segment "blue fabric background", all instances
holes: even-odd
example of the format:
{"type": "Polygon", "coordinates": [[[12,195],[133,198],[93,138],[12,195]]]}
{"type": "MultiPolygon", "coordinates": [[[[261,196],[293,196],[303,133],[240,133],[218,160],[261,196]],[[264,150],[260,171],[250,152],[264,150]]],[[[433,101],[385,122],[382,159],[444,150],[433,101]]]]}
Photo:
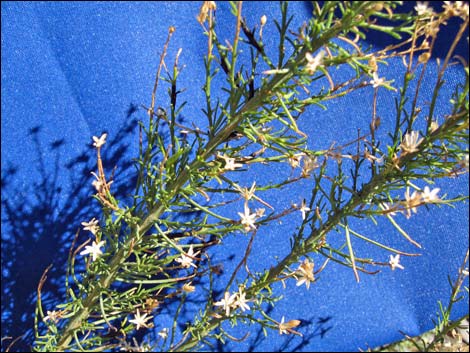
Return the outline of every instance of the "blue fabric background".
{"type": "MultiPolygon", "coordinates": [[[[1,170],[2,176],[2,336],[18,336],[32,328],[36,287],[42,273],[49,264],[53,264],[44,290],[50,293],[44,298],[48,311],[60,301],[63,285],[60,278],[64,273],[70,243],[81,223],[99,215],[96,201],[92,200],[91,171],[95,169],[91,137],[107,132],[109,137],[102,157],[109,171],[116,165],[116,191],[124,197],[132,191],[133,179],[131,159],[137,155],[138,139],[137,118],[146,121],[146,113],[137,108],[142,104],[149,104],[160,53],[170,25],[177,27],[167,55],[167,64],[171,64],[177,49],[184,48],[179,62],[186,65],[181,75],[180,87],[187,88],[183,98],[189,102],[183,113],[187,121],[202,122],[204,69],[203,58],[206,52],[206,39],[196,19],[200,2],[2,2],[1,170]]],[[[288,282],[286,290],[276,286],[277,293],[284,296],[271,313],[277,319],[301,319],[304,340],[291,336],[280,336],[273,330],[265,339],[258,327],[236,327],[229,332],[240,338],[249,330],[251,335],[243,343],[229,343],[223,350],[348,351],[372,347],[402,338],[398,330],[415,335],[432,328],[439,300],[447,301],[451,292],[446,277],[455,275],[468,247],[468,203],[453,207],[422,208],[409,220],[401,218],[403,227],[423,246],[421,257],[401,258],[406,270],[384,271],[374,276],[361,275],[361,283],[356,283],[351,270],[331,264],[309,290],[288,282]]],[[[357,127],[368,129],[373,91],[360,91],[328,105],[328,110],[313,110],[302,117],[301,127],[310,137],[311,147],[326,148],[332,141],[345,142],[355,138],[357,127]]],[[[250,267],[266,268],[287,250],[293,222],[300,222],[300,214],[296,214],[283,223],[260,232],[254,245],[250,267]]],[[[277,37],[272,19],[279,18],[279,5],[274,2],[250,2],[243,5],[247,22],[253,26],[263,14],[268,16],[268,23],[264,31],[266,45],[274,47],[277,37]]],[[[382,223],[377,227],[370,223],[355,222],[355,229],[409,252],[418,250],[401,238],[390,224],[382,223]]],[[[226,238],[223,254],[214,254],[214,261],[223,261],[227,274],[240,260],[240,244],[248,241],[240,233],[226,238]],[[223,259],[234,256],[232,263],[223,259]]],[[[308,195],[305,191],[311,179],[281,194],[271,193],[262,196],[280,210],[308,195]]],[[[219,37],[231,39],[234,20],[227,3],[219,3],[217,13],[219,37]]],[[[288,167],[276,166],[266,172],[252,170],[239,179],[242,185],[267,182],[277,173],[285,173],[288,167]]],[[[468,175],[439,182],[435,185],[450,196],[468,191],[468,175]]],[[[391,94],[380,91],[379,114],[385,129],[392,124],[394,104],[391,94]]],[[[293,29],[308,18],[312,6],[307,2],[291,2],[290,10],[295,16],[293,29]]],[[[388,67],[380,66],[381,76],[401,82],[402,62],[393,60],[388,67]]],[[[388,262],[388,254],[358,242],[353,242],[357,253],[388,262]]],[[[390,39],[380,35],[370,35],[368,45],[384,47],[390,39]]],[[[468,296],[454,309],[455,318],[468,312],[468,296]]],[[[168,325],[168,315],[163,311],[155,321],[157,331],[168,325]]],[[[445,40],[440,43],[430,68],[436,70],[435,58],[445,56],[445,40]]],[[[165,90],[161,85],[156,105],[168,106],[165,90]]],[[[462,72],[455,68],[449,72],[448,82],[456,83],[462,72]]],[[[434,83],[434,75],[423,82],[423,92],[430,92],[434,83]]],[[[28,349],[27,343],[20,342],[13,349],[28,349]]],[[[442,103],[450,97],[451,89],[444,92],[442,103]]],[[[446,111],[439,107],[436,114],[442,116],[446,111]]],[[[30,330],[24,339],[31,344],[30,330]]],[[[341,234],[332,234],[339,242],[341,234]]]]}

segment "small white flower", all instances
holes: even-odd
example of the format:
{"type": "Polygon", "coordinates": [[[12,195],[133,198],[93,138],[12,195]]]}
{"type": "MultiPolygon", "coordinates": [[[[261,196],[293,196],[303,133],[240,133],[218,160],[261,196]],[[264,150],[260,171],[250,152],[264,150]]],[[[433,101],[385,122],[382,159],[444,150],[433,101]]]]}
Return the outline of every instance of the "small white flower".
{"type": "Polygon", "coordinates": [[[226,160],[226,164],[224,168],[226,170],[236,170],[234,169],[239,168],[243,167],[243,164],[237,163],[235,163],[235,159],[233,158],[227,158],[226,160]]]}
{"type": "Polygon", "coordinates": [[[102,193],[104,187],[104,183],[101,180],[96,174],[97,173],[91,172],[91,174],[97,179],[93,181],[92,184],[95,188],[98,193],[102,193]]]}
{"type": "Polygon", "coordinates": [[[226,316],[229,316],[231,307],[234,305],[235,299],[237,294],[235,293],[231,295],[230,294],[229,292],[225,292],[224,297],[223,299],[213,304],[216,306],[223,306],[224,310],[225,310],[226,316]]]}
{"type": "Polygon", "coordinates": [[[417,211],[416,207],[420,205],[421,203],[421,197],[415,190],[411,196],[409,193],[409,189],[407,189],[405,193],[405,207],[407,212],[406,217],[406,218],[410,218],[411,216],[411,212],[417,213],[417,211]]]}
{"type": "Polygon", "coordinates": [[[306,155],[304,159],[303,158],[302,175],[304,177],[309,177],[312,171],[313,170],[319,167],[319,165],[317,161],[317,157],[316,156],[314,157],[313,158],[307,155],[306,155]]]}
{"type": "Polygon", "coordinates": [[[418,147],[421,142],[422,142],[423,138],[419,138],[419,132],[417,131],[412,131],[409,133],[405,134],[400,146],[401,150],[405,153],[412,153],[418,151],[418,147]]]}
{"type": "Polygon", "coordinates": [[[46,315],[43,319],[44,322],[50,321],[49,320],[54,322],[55,323],[57,322],[60,317],[61,319],[62,313],[61,311],[57,311],[53,310],[55,311],[47,311],[47,317],[46,315]]]}
{"type": "Polygon", "coordinates": [[[190,266],[194,266],[192,267],[196,268],[198,267],[194,264],[193,263],[193,257],[194,257],[200,253],[200,251],[197,251],[195,254],[193,250],[193,245],[191,245],[187,253],[188,254],[182,254],[181,257],[177,258],[175,261],[179,263],[180,263],[183,268],[189,268],[190,266]]]}
{"type": "Polygon", "coordinates": [[[288,334],[288,333],[285,326],[284,321],[285,321],[285,317],[283,315],[280,323],[279,326],[279,333],[280,335],[284,334],[288,334]]]}
{"type": "Polygon", "coordinates": [[[422,2],[418,1],[416,6],[414,8],[419,16],[428,15],[428,14],[432,14],[432,9],[428,7],[428,2],[422,2]]]}
{"type": "Polygon", "coordinates": [[[294,156],[288,158],[288,162],[293,169],[297,168],[300,164],[301,161],[304,156],[304,153],[300,153],[293,155],[294,156]]]}
{"type": "Polygon", "coordinates": [[[306,206],[306,201],[304,198],[303,200],[299,209],[299,210],[302,214],[302,219],[305,220],[306,214],[306,212],[311,210],[310,208],[306,206]]]}
{"type": "Polygon", "coordinates": [[[158,331],[158,335],[163,339],[166,339],[168,336],[168,328],[166,328],[162,329],[159,333],[158,331]]]}
{"type": "Polygon", "coordinates": [[[305,57],[307,61],[306,69],[310,75],[314,74],[317,68],[321,65],[323,61],[323,57],[325,56],[325,51],[321,50],[314,58],[308,51],[305,56],[305,57]]]}
{"type": "Polygon", "coordinates": [[[256,213],[250,214],[250,210],[246,204],[245,203],[244,209],[244,213],[237,212],[241,218],[241,223],[244,227],[245,232],[249,232],[252,229],[256,229],[255,222],[257,215],[256,213]]]}
{"type": "Polygon", "coordinates": [[[460,2],[458,1],[455,3],[458,4],[457,8],[461,11],[459,11],[459,16],[464,20],[469,17],[469,4],[464,2],[460,2]]]}
{"type": "MultiPolygon", "coordinates": [[[[98,193],[104,193],[105,191],[105,184],[101,178],[99,178],[97,174],[93,172],[90,173],[97,179],[93,181],[92,184],[95,188],[98,193]]],[[[113,181],[111,181],[107,183],[107,184],[108,189],[113,182],[113,181]]]]}
{"type": "Polygon", "coordinates": [[[93,136],[94,143],[92,144],[97,148],[99,148],[106,143],[106,139],[107,135],[105,132],[100,138],[93,136]]]}
{"type": "Polygon", "coordinates": [[[373,85],[373,88],[376,88],[383,85],[385,81],[385,79],[383,78],[379,78],[377,72],[374,72],[373,75],[373,81],[372,79],[369,83],[373,85]]]}
{"type": "Polygon", "coordinates": [[[92,184],[95,188],[97,192],[101,193],[101,192],[103,189],[103,183],[99,180],[94,180],[92,183],[92,184]]]}
{"type": "Polygon", "coordinates": [[[239,185],[235,184],[234,185],[234,186],[240,193],[246,201],[250,200],[253,197],[256,190],[256,182],[253,182],[253,183],[250,189],[246,188],[241,188],[239,185]]]}
{"type": "Polygon", "coordinates": [[[310,286],[310,283],[315,281],[313,270],[314,268],[314,263],[309,262],[309,260],[305,259],[301,265],[299,267],[296,273],[298,275],[300,275],[300,277],[297,281],[296,286],[300,286],[305,283],[305,284],[308,290],[310,286]]]}
{"type": "Polygon", "coordinates": [[[247,303],[249,301],[245,298],[246,294],[247,293],[242,292],[242,290],[243,289],[239,288],[239,293],[238,293],[235,301],[234,304],[235,305],[240,308],[243,312],[246,310],[250,310],[250,308],[247,303]]]}
{"type": "Polygon", "coordinates": [[[237,163],[235,162],[235,158],[231,158],[224,155],[220,155],[220,154],[217,156],[223,159],[224,159],[225,163],[224,170],[234,170],[237,168],[243,167],[243,164],[237,163]]]}
{"type": "Polygon", "coordinates": [[[134,319],[129,321],[137,326],[136,329],[139,330],[141,326],[142,327],[149,328],[149,324],[148,324],[145,322],[153,317],[154,316],[151,316],[147,317],[148,314],[143,314],[141,317],[139,309],[137,309],[137,313],[134,315],[134,319]]]}
{"type": "Polygon", "coordinates": [[[438,121],[434,120],[432,120],[430,126],[431,133],[432,132],[436,131],[439,127],[439,125],[438,121]]]}
{"type": "Polygon", "coordinates": [[[395,270],[395,268],[398,268],[403,270],[405,268],[399,263],[400,259],[400,255],[398,253],[396,256],[390,255],[390,259],[389,264],[392,270],[395,270]]]}
{"type": "Polygon", "coordinates": [[[440,188],[435,188],[431,191],[429,187],[427,186],[425,186],[424,190],[421,194],[421,195],[423,202],[429,203],[432,202],[436,202],[440,201],[440,199],[437,195],[437,194],[440,190],[440,188]]]}
{"type": "Polygon", "coordinates": [[[80,252],[80,255],[83,255],[92,254],[92,259],[94,262],[97,258],[98,257],[103,254],[103,253],[100,248],[105,244],[105,241],[101,241],[98,243],[97,244],[94,240],[92,246],[86,246],[84,251],[80,252]]]}
{"type": "Polygon", "coordinates": [[[261,217],[265,214],[265,208],[257,208],[255,212],[256,217],[260,218],[261,217]]]}
{"type": "Polygon", "coordinates": [[[80,223],[84,226],[83,229],[85,230],[89,230],[92,234],[96,235],[97,231],[99,230],[99,226],[98,225],[99,221],[94,218],[90,221],[88,222],[84,222],[80,223]]]}
{"type": "Polygon", "coordinates": [[[364,154],[364,158],[366,159],[372,163],[376,163],[381,164],[383,163],[384,156],[380,157],[380,158],[371,154],[367,148],[365,148],[364,154]]]}

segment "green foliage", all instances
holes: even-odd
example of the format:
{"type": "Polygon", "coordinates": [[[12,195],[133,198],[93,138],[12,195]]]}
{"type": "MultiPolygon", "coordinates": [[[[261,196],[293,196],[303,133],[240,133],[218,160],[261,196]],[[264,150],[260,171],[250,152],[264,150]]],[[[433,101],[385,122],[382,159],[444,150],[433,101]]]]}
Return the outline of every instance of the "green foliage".
{"type": "Polygon", "coordinates": [[[468,28],[468,7],[452,4],[440,12],[418,8],[418,14],[399,13],[399,2],[345,2],[327,1],[322,6],[315,1],[311,20],[298,29],[293,30],[287,2],[281,2],[279,20],[274,20],[279,36],[278,52],[271,58],[263,41],[264,17],[257,32],[242,17],[242,2],[233,2],[230,8],[237,22],[232,42],[219,39],[214,15],[215,2],[204,2],[198,17],[209,43],[204,61],[206,75],[204,85],[207,131],[179,123],[178,119],[186,104],[179,99],[184,91],[178,87],[180,51],[170,71],[163,63],[174,27],[170,29],[161,57],[146,123],[140,122],[139,154],[135,160],[137,179],[132,205],[125,205],[113,196],[111,183],[107,181],[100,152],[106,136],[95,139],[97,151],[96,198],[104,207],[100,224],[90,229],[94,245],[73,246],[69,257],[66,301],[46,316],[40,298],[44,277],[38,289],[35,351],[144,349],[178,351],[201,348],[215,339],[224,342],[232,338],[223,323],[254,325],[288,334],[302,335],[295,330],[300,320],[280,321],[270,317],[268,308],[281,298],[273,296],[273,285],[293,279],[308,288],[330,261],[350,267],[359,282],[359,273],[376,273],[379,267],[401,268],[398,257],[416,255],[394,249],[354,230],[348,221],[353,217],[375,221],[377,217],[386,217],[408,241],[419,246],[398,224],[393,215],[403,213],[408,219],[419,206],[434,204],[444,205],[463,200],[466,196],[441,199],[435,189],[419,189],[414,183],[465,173],[468,169],[468,68],[465,62],[465,73],[450,102],[450,114],[437,120],[435,108],[455,46],[468,28]],[[369,132],[344,145],[315,151],[308,147],[308,137],[299,127],[297,120],[309,106],[324,106],[327,101],[338,99],[358,89],[374,89],[373,111],[369,132]],[[273,266],[258,272],[251,272],[247,264],[253,241],[259,229],[300,210],[303,221],[294,229],[289,252],[273,266]],[[440,66],[432,100],[427,113],[417,106],[419,90],[437,35],[436,29],[452,17],[461,17],[461,27],[447,56],[440,66]],[[231,275],[222,298],[214,298],[213,290],[219,268],[211,262],[210,248],[223,246],[223,239],[234,232],[247,233],[250,237],[244,256],[231,275]],[[396,119],[393,131],[376,136],[381,121],[376,112],[378,90],[384,88],[393,95],[398,78],[391,82],[379,77],[379,67],[392,57],[402,57],[407,63],[396,101],[396,119]],[[281,191],[288,185],[308,178],[312,181],[311,198],[282,210],[275,210],[262,197],[264,190],[281,191]],[[289,163],[293,172],[267,185],[239,186],[233,176],[255,165],[270,165],[276,163],[289,163]],[[152,327],[151,316],[158,308],[176,300],[178,304],[172,327],[158,333],[150,344],[128,339],[136,329],[152,327]],[[177,329],[177,323],[192,292],[203,279],[210,285],[204,291],[205,302],[183,333],[177,329]],[[396,254],[387,264],[358,256],[353,249],[352,237],[396,254]],[[357,39],[365,38],[368,31],[381,31],[401,41],[378,51],[361,48],[357,39]],[[169,109],[155,108],[155,95],[161,78],[167,86],[169,109]],[[336,83],[329,73],[334,69],[349,69],[350,78],[336,83]],[[86,270],[78,276],[74,268],[79,254],[88,255],[86,270]],[[345,235],[341,246],[330,243],[327,235],[334,230],[345,235]],[[222,211],[228,205],[236,205],[240,219],[227,218],[222,211]],[[225,81],[222,95],[216,96],[212,89],[215,79],[225,81]],[[241,48],[250,54],[249,63],[240,60],[241,48]],[[315,271],[314,264],[322,256],[326,261],[315,271]],[[230,196],[224,201],[212,202],[221,194],[230,196]],[[253,209],[260,202],[265,208],[253,209]],[[191,217],[180,218],[190,211],[191,217]],[[390,25],[381,25],[384,18],[390,25]]]}

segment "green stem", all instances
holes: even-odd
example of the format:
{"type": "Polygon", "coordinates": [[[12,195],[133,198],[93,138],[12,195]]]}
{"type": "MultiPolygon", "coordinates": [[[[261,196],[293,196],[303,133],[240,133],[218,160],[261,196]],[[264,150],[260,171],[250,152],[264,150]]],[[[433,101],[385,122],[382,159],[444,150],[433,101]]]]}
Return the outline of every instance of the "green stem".
{"type": "MultiPolygon", "coordinates": [[[[297,66],[305,61],[306,47],[303,47],[294,59],[286,65],[287,72],[276,75],[248,101],[244,105],[240,110],[233,115],[226,126],[210,139],[200,155],[177,176],[174,181],[169,183],[165,189],[169,190],[167,200],[173,199],[190,179],[191,171],[196,170],[204,166],[205,161],[212,156],[218,146],[226,141],[250,112],[254,112],[262,107],[267,98],[275,96],[278,89],[291,79],[295,74],[297,66]]],[[[64,329],[57,346],[57,351],[65,351],[68,347],[76,332],[91,313],[99,298],[101,290],[108,288],[114,281],[122,264],[129,254],[129,250],[136,239],[137,230],[140,234],[145,234],[159,219],[168,207],[159,200],[154,208],[150,211],[148,215],[133,231],[122,246],[111,259],[107,274],[99,279],[97,284],[91,292],[83,301],[83,307],[73,316],[64,329]]],[[[343,17],[343,22],[338,22],[322,34],[321,38],[317,38],[311,43],[313,52],[318,50],[341,32],[349,29],[353,25],[343,17]]],[[[270,271],[269,279],[273,280],[288,264],[296,261],[299,255],[291,254],[283,260],[280,264],[270,271]]],[[[324,225],[324,229],[318,235],[326,234],[345,215],[340,212],[324,225]]],[[[344,210],[348,211],[355,205],[359,204],[363,197],[356,197],[349,203],[350,207],[344,210]]],[[[216,323],[211,320],[209,332],[218,325],[218,319],[216,323]]],[[[317,237],[310,236],[308,245],[313,245],[317,237]]],[[[371,189],[361,195],[368,194],[371,189]]],[[[192,342],[194,347],[197,342],[192,342]]]]}
{"type": "MultiPolygon", "coordinates": [[[[246,289],[247,297],[253,296],[258,292],[272,283],[276,281],[279,276],[289,265],[298,262],[300,257],[312,251],[321,239],[350,215],[359,206],[372,195],[376,193],[377,186],[382,185],[396,174],[394,165],[390,163],[380,174],[376,174],[369,182],[363,186],[362,190],[352,196],[346,205],[333,214],[329,216],[328,220],[317,230],[312,231],[303,244],[296,243],[291,252],[274,267],[269,270],[267,275],[255,285],[246,289]]],[[[203,330],[198,337],[204,337],[220,325],[220,322],[229,319],[226,317],[216,319],[213,318],[208,321],[203,330]]],[[[197,336],[193,336],[184,343],[177,347],[178,351],[185,351],[196,346],[200,341],[197,336]]],[[[420,147],[420,151],[408,154],[401,161],[405,164],[427,147],[423,143],[420,147]]],[[[458,124],[463,115],[454,117],[456,119],[449,120],[445,123],[447,128],[451,129],[458,124]]],[[[429,144],[436,140],[438,136],[431,136],[429,144]]]]}

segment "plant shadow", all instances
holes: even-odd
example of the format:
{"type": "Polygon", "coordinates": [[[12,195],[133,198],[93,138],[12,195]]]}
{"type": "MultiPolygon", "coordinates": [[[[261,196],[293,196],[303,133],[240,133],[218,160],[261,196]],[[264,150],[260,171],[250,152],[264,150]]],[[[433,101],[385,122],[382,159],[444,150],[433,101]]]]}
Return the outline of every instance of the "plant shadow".
{"type": "MultiPolygon", "coordinates": [[[[47,275],[47,279],[41,291],[42,305],[45,316],[47,311],[57,310],[55,304],[63,302],[65,295],[65,273],[70,247],[78,231],[77,244],[81,244],[89,238],[87,232],[81,231],[81,222],[88,221],[95,215],[100,214],[100,205],[91,197],[93,193],[91,171],[96,171],[96,156],[90,141],[87,151],[72,157],[66,165],[62,162],[66,143],[65,138],[55,141],[46,146],[42,142],[42,126],[36,126],[30,129],[28,139],[36,148],[37,154],[36,165],[26,166],[6,165],[2,170],[1,178],[2,192],[1,202],[2,208],[2,304],[2,351],[31,351],[34,338],[34,321],[36,306],[38,284],[46,268],[52,265],[47,275]],[[28,171],[37,172],[39,177],[30,185],[16,185],[15,179],[28,171]],[[45,160],[44,155],[51,155],[55,157],[45,160]]],[[[116,135],[108,141],[102,152],[102,158],[106,169],[110,171],[113,166],[118,166],[117,173],[126,177],[118,177],[113,184],[112,192],[119,199],[129,198],[130,185],[135,185],[136,179],[131,172],[134,165],[129,157],[129,144],[124,143],[134,132],[138,122],[131,116],[136,112],[135,105],[131,104],[124,122],[116,135]]],[[[77,271],[84,269],[77,265],[77,271]]]]}

